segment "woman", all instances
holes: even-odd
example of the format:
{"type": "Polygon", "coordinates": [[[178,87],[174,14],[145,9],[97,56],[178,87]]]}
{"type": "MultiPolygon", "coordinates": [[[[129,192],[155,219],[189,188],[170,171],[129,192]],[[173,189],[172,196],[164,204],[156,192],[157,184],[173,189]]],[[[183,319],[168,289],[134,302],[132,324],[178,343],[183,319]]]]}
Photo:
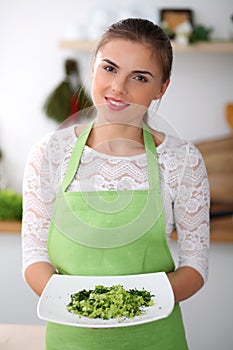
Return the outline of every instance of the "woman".
{"type": "Polygon", "coordinates": [[[169,84],[172,64],[172,49],[168,37],[158,26],[146,20],[133,18],[120,21],[109,27],[103,35],[96,49],[92,67],[92,97],[97,112],[94,121],[85,125],[77,125],[58,131],[35,146],[28,159],[24,181],[23,250],[24,272],[26,281],[39,296],[51,276],[56,273],[79,275],[124,275],[165,271],[173,289],[176,305],[171,315],[165,319],[141,325],[111,329],[88,329],[47,323],[46,350],[86,349],[151,349],[188,349],[180,310],[179,302],[190,297],[202,287],[207,278],[208,245],[209,241],[209,193],[207,175],[201,155],[193,145],[177,138],[162,133],[145,126],[144,121],[151,103],[162,98],[169,84]],[[174,227],[178,232],[179,265],[176,269],[167,243],[174,227]],[[111,201],[116,204],[113,211],[111,201]]]}

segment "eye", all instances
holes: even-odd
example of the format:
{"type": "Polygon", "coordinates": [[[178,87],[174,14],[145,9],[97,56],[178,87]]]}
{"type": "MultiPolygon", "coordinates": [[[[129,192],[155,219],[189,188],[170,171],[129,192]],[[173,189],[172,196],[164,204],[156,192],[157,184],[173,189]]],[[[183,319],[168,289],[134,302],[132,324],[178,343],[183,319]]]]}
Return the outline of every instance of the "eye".
{"type": "Polygon", "coordinates": [[[144,82],[144,83],[148,82],[148,80],[145,76],[141,75],[138,75],[133,78],[137,81],[144,82]]]}
{"type": "Polygon", "coordinates": [[[116,72],[116,69],[112,66],[107,65],[109,66],[104,66],[104,70],[106,70],[108,72],[116,72]]]}

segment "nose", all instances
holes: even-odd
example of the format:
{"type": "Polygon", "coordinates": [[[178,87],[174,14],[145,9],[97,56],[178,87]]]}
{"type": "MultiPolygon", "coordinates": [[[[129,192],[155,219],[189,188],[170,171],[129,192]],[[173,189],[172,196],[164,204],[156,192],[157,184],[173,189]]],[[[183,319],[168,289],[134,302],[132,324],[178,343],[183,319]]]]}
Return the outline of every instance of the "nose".
{"type": "Polygon", "coordinates": [[[116,76],[112,82],[112,87],[111,85],[112,91],[113,93],[117,95],[123,95],[127,94],[127,87],[126,80],[122,77],[116,76]]]}

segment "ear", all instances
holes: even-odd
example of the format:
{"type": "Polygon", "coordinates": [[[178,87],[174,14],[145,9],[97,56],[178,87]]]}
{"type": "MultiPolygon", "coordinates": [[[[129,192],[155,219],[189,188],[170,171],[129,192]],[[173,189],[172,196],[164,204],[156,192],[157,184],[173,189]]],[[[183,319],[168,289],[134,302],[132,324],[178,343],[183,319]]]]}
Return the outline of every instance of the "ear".
{"type": "Polygon", "coordinates": [[[162,83],[160,91],[155,97],[155,99],[159,99],[163,96],[167,89],[170,82],[170,79],[169,79],[164,83],[162,83]]]}

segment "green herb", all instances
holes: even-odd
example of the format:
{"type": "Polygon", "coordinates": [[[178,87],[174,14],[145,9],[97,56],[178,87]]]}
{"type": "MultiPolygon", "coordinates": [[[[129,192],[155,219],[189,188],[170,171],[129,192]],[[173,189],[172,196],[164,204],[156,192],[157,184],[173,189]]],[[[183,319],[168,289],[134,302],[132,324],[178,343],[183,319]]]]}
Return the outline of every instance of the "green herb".
{"type": "Polygon", "coordinates": [[[22,216],[22,195],[19,194],[10,189],[7,189],[0,191],[0,220],[21,220],[22,216]]]}
{"type": "Polygon", "coordinates": [[[94,290],[82,290],[76,293],[71,294],[71,301],[66,307],[69,312],[76,314],[80,316],[85,316],[91,318],[97,318],[106,319],[117,318],[119,322],[124,318],[130,318],[141,315],[145,312],[144,308],[154,304],[151,293],[145,290],[140,290],[134,289],[126,290],[120,285],[115,285],[111,287],[106,287],[101,285],[97,285],[94,290]]]}

